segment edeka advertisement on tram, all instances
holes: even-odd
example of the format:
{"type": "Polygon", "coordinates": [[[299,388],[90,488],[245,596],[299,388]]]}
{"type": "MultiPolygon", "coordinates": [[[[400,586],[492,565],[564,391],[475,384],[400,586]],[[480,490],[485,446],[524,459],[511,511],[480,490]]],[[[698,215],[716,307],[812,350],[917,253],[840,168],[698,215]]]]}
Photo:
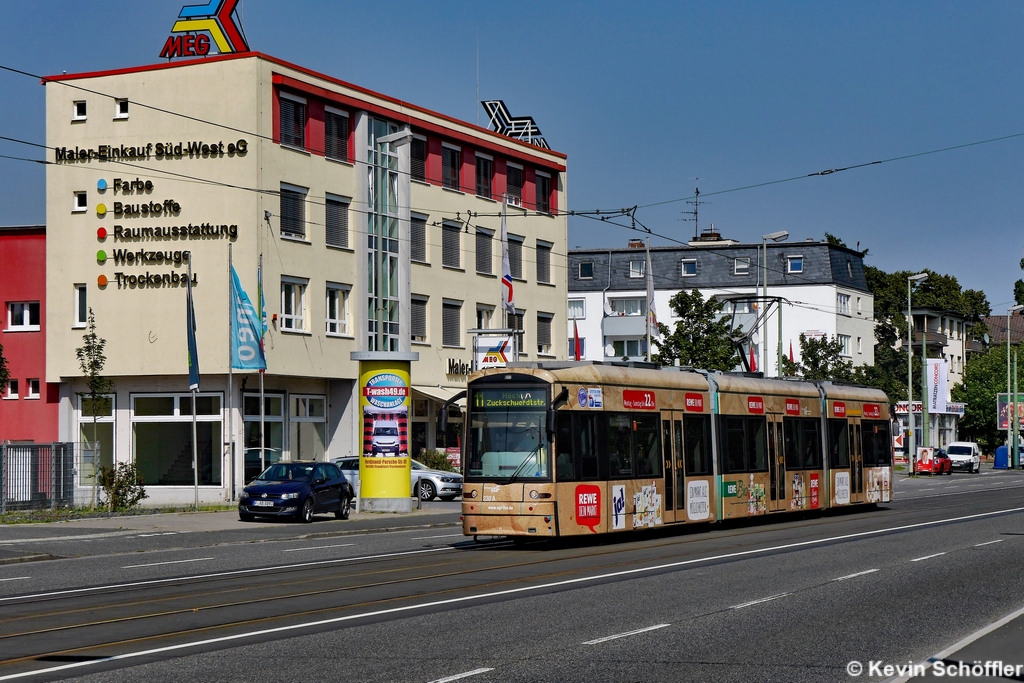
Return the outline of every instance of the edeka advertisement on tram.
{"type": "Polygon", "coordinates": [[[363,437],[360,464],[360,496],[368,498],[407,498],[411,496],[411,476],[409,450],[408,425],[410,402],[410,370],[408,361],[360,361],[360,401],[363,419],[363,437]]]}

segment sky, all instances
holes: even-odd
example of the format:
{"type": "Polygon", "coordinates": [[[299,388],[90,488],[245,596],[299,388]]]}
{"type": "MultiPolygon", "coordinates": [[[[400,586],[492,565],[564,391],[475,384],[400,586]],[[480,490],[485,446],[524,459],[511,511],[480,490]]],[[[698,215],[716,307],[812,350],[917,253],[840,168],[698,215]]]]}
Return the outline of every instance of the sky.
{"type": "MultiPolygon", "coordinates": [[[[792,242],[833,234],[868,251],[867,263],[889,271],[929,269],[956,276],[964,287],[983,289],[997,313],[1012,304],[1012,288],[1024,256],[1023,118],[1024,4],[1017,2],[725,2],[407,2],[369,3],[242,0],[239,13],[251,48],[467,121],[487,124],[480,99],[503,99],[514,116],[532,115],[552,148],[567,154],[568,209],[580,211],[638,206],[636,218],[657,235],[685,241],[694,235],[694,223],[685,221],[695,186],[701,190],[700,225],[747,243],[786,229],[792,242]],[[1016,135],[1006,139],[809,178],[807,174],[1016,135]]],[[[182,5],[200,0],[0,1],[8,30],[0,44],[0,64],[39,75],[154,64],[182,5]]],[[[44,222],[45,180],[42,165],[0,158],[0,225],[44,222]]],[[[44,90],[37,80],[0,71],[0,135],[44,143],[44,90]]],[[[569,217],[569,247],[623,247],[637,232],[579,217],[569,217]]],[[[42,158],[40,150],[0,140],[0,155],[42,158]]],[[[655,235],[651,245],[672,244],[655,235]]]]}

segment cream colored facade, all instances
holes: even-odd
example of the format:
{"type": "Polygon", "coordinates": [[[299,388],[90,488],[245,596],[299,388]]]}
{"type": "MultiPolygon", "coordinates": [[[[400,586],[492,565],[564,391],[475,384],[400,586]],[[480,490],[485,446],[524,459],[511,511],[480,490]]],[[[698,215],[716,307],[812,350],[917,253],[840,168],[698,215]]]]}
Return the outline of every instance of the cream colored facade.
{"type": "Polygon", "coordinates": [[[500,201],[476,196],[471,161],[490,158],[495,169],[509,161],[522,167],[527,178],[539,169],[552,177],[552,210],[538,213],[528,187],[522,188],[524,209],[509,208],[507,232],[522,239],[522,279],[515,283],[516,305],[523,313],[527,358],[538,358],[538,313],[551,316],[550,356],[565,358],[566,220],[556,209],[566,206],[565,157],[268,57],[252,53],[96,74],[60,76],[46,80],[47,143],[53,164],[47,166],[47,382],[62,382],[61,440],[83,439],[80,397],[84,384],[76,353],[84,332],[78,305],[82,285],[101,337],[107,340],[105,375],[115,381],[115,401],[107,420],[112,441],[100,461],[133,461],[148,468],[147,486],[153,503],[192,501],[176,451],[152,456],[149,440],[174,441],[190,404],[177,395],[188,393],[184,277],[191,252],[201,389],[214,403],[198,404],[211,431],[202,498],[220,501],[241,487],[244,451],[251,448],[251,421],[244,422],[239,403],[257,389],[257,374],[235,371],[231,396],[228,392],[228,248],[244,289],[256,303],[258,255],[263,255],[263,282],[268,320],[266,392],[281,399],[280,456],[329,459],[358,453],[361,424],[356,414],[358,365],[349,354],[369,349],[368,292],[369,130],[375,118],[427,140],[426,178],[410,179],[411,143],[397,145],[397,285],[399,350],[420,352],[412,368],[417,436],[436,446],[433,416],[441,400],[464,388],[465,375],[448,375],[450,362],[469,364],[478,306],[495,310],[490,327],[500,327],[500,201]],[[322,136],[324,107],[350,121],[348,160],[326,158],[322,136]],[[302,146],[281,144],[281,98],[304,104],[306,119],[302,146]],[[302,237],[282,235],[282,188],[302,191],[302,237]],[[434,151],[457,147],[461,153],[461,190],[446,189],[432,171],[442,166],[434,151]],[[347,246],[327,246],[327,200],[347,202],[347,246]],[[282,282],[305,286],[297,329],[286,329],[282,282]],[[443,265],[441,222],[460,226],[459,265],[443,265]],[[442,308],[460,303],[459,344],[443,345],[442,308]],[[410,259],[411,217],[426,219],[426,262],[410,259]],[[493,231],[490,273],[477,274],[477,229],[493,231]],[[426,339],[412,342],[411,299],[426,300],[426,339]],[[329,332],[327,287],[343,292],[348,304],[329,332]],[[550,283],[537,282],[536,247],[550,249],[550,283]],[[149,215],[114,215],[115,204],[152,206],[161,207],[149,215]],[[188,154],[189,143],[214,146],[212,151],[188,154]],[[207,234],[182,235],[182,227],[205,226],[207,234]],[[101,159],[104,144],[125,157],[101,159]],[[69,150],[93,150],[85,160],[69,150]],[[144,189],[122,189],[137,179],[144,189]]]}

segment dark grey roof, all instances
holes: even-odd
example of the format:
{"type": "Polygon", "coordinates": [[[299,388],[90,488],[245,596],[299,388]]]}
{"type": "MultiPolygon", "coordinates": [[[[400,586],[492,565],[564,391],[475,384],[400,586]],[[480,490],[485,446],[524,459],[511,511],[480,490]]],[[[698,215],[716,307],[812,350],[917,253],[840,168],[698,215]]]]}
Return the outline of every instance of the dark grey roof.
{"type": "MultiPolygon", "coordinates": [[[[655,288],[659,290],[752,287],[760,282],[758,272],[761,268],[760,244],[725,244],[717,246],[685,247],[652,247],[650,251],[655,288]],[[696,275],[684,278],[681,273],[681,261],[696,259],[696,275]],[[746,257],[750,264],[747,275],[734,275],[735,261],[746,257]]],[[[768,286],[833,284],[868,292],[862,255],[858,251],[821,242],[796,242],[768,245],[768,286]],[[792,256],[803,256],[803,272],[788,273],[788,258],[792,256]]],[[[575,249],[568,252],[569,268],[569,292],[641,290],[646,289],[646,278],[630,278],[629,261],[645,261],[645,249],[575,249]],[[580,263],[593,263],[593,279],[580,279],[580,263]],[[609,278],[609,258],[612,264],[609,278]]]]}

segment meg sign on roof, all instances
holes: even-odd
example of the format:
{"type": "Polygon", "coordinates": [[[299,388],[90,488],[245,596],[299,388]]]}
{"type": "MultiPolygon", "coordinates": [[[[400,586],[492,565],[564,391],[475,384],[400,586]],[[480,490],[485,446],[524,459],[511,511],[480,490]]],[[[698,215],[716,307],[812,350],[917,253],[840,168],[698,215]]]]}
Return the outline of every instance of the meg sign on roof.
{"type": "Polygon", "coordinates": [[[160,54],[160,58],[167,58],[193,56],[204,56],[210,53],[210,43],[212,39],[219,53],[224,54],[248,51],[248,46],[240,27],[233,16],[238,0],[211,0],[205,4],[184,6],[171,30],[174,34],[167,39],[160,54]]]}

